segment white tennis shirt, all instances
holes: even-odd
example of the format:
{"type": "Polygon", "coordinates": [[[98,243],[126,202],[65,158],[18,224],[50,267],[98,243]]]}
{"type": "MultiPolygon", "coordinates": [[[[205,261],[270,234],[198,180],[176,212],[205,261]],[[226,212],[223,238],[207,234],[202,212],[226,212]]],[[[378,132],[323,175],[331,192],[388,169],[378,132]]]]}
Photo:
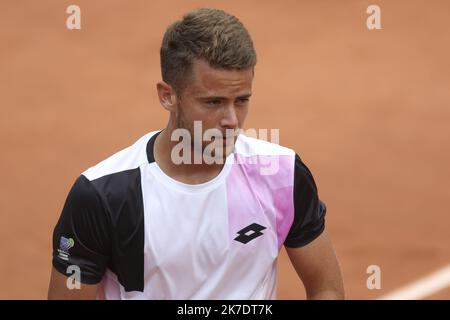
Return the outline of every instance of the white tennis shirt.
{"type": "Polygon", "coordinates": [[[301,247],[312,241],[324,231],[326,206],[319,198],[313,176],[297,154],[292,149],[239,134],[234,151],[228,157],[219,175],[206,183],[191,185],[179,182],[166,175],[154,160],[153,151],[154,140],[160,131],[154,131],[145,135],[132,145],[83,172],[70,190],[60,217],[53,234],[53,266],[65,275],[69,266],[76,265],[81,269],[81,283],[99,284],[98,299],[276,299],[277,258],[282,246],[301,247]]]}

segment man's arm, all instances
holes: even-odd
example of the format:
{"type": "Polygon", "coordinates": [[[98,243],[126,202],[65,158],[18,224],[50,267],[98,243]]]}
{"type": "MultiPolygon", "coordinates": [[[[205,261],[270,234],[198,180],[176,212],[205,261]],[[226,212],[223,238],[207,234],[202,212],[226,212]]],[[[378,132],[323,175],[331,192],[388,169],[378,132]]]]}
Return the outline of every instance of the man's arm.
{"type": "Polygon", "coordinates": [[[80,289],[74,289],[70,290],[67,285],[68,276],[67,277],[59,272],[54,268],[52,268],[51,276],[50,281],[48,292],[48,300],[92,300],[96,299],[98,285],[89,285],[80,283],[80,289]]]}
{"type": "Polygon", "coordinates": [[[344,290],[343,281],[338,261],[331,241],[325,229],[322,234],[306,246],[298,248],[293,248],[285,247],[288,255],[298,275],[304,284],[308,300],[327,299],[344,299],[344,290]]]}

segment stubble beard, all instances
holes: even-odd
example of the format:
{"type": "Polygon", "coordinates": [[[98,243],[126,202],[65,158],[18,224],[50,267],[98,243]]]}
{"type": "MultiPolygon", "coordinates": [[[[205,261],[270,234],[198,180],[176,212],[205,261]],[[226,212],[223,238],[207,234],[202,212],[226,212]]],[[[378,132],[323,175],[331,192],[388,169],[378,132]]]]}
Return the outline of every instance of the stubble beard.
{"type": "MultiPolygon", "coordinates": [[[[203,153],[207,145],[208,145],[214,142],[210,141],[203,141],[203,133],[202,131],[201,143],[199,147],[195,142],[194,129],[191,123],[186,122],[182,106],[180,101],[178,101],[175,115],[176,123],[176,129],[183,129],[187,130],[190,134],[191,139],[190,142],[190,147],[192,151],[192,155],[196,152],[203,160],[203,153]]],[[[233,153],[235,146],[235,137],[239,134],[239,130],[235,131],[235,136],[233,136],[233,142],[229,145],[222,146],[215,148],[212,154],[213,158],[216,157],[215,149],[218,153],[217,157],[221,162],[219,163],[224,163],[226,159],[229,154],[233,153]]]]}

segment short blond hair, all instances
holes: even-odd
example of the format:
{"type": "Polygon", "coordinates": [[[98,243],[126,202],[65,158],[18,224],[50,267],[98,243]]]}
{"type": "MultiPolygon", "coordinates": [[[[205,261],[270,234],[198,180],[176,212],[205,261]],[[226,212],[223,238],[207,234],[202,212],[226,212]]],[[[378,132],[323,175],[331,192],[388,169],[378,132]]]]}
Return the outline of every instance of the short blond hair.
{"type": "Polygon", "coordinates": [[[162,79],[180,93],[185,85],[185,81],[191,70],[194,59],[204,59],[213,67],[225,69],[245,69],[256,65],[256,54],[252,40],[246,28],[236,17],[218,9],[202,8],[186,14],[180,21],[176,21],[168,27],[164,35],[160,51],[162,79]]]}

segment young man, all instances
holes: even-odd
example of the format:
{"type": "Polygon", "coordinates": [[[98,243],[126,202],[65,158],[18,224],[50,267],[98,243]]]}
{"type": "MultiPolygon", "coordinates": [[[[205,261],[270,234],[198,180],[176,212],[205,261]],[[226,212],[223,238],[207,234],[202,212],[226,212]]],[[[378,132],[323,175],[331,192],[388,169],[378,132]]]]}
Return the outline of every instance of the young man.
{"type": "Polygon", "coordinates": [[[171,114],[165,129],[148,133],[132,145],[83,172],[71,189],[53,235],[53,267],[49,290],[49,299],[274,299],[276,291],[276,264],[278,255],[284,244],[292,263],[304,284],[309,299],[340,299],[344,297],[341,274],[331,242],[324,229],[325,205],[319,198],[312,174],[294,151],[278,145],[239,134],[249,109],[256,56],[250,36],[238,19],[220,10],[200,9],[190,13],[167,29],[161,47],[162,81],[156,84],[160,103],[171,114]],[[67,277],[73,273],[74,267],[80,270],[81,289],[68,290],[67,277]],[[180,149],[180,136],[184,138],[180,149]]]}

